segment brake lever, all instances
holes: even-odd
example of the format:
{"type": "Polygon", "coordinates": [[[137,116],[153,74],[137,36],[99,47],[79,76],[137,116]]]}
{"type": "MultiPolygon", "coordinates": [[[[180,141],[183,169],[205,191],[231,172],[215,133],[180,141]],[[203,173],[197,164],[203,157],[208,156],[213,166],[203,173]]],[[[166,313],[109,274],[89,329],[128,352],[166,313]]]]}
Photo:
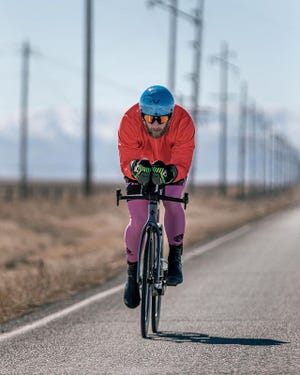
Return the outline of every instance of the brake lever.
{"type": "Polygon", "coordinates": [[[117,206],[119,206],[119,202],[122,197],[121,189],[116,189],[116,196],[117,202],[117,206]]]}
{"type": "Polygon", "coordinates": [[[189,202],[189,195],[186,191],[184,194],[183,202],[184,200],[184,209],[186,209],[187,205],[189,202]]]}

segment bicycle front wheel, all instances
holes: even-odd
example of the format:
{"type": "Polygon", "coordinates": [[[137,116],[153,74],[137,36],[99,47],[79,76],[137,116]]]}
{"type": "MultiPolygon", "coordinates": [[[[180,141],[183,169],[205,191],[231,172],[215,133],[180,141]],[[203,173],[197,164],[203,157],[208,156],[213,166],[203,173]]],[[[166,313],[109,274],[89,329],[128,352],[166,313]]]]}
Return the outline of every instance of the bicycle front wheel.
{"type": "MultiPolygon", "coordinates": [[[[159,323],[160,319],[161,303],[161,295],[162,291],[161,289],[159,290],[153,290],[152,296],[151,315],[152,329],[153,333],[158,333],[159,323]]],[[[157,259],[156,259],[159,255],[159,261],[160,263],[163,255],[162,252],[163,245],[161,243],[161,247],[159,253],[158,252],[154,250],[153,253],[154,259],[153,263],[154,267],[154,271],[155,275],[158,271],[156,268],[157,264],[157,259]]],[[[156,249],[159,245],[157,236],[153,233],[152,241],[153,243],[153,249],[156,249]]],[[[162,274],[163,270],[161,264],[160,275],[160,280],[162,280],[162,274]]]]}
{"type": "Polygon", "coordinates": [[[153,262],[153,244],[151,232],[152,231],[148,230],[145,235],[146,235],[146,239],[143,254],[143,262],[142,283],[142,287],[141,310],[141,333],[143,338],[146,338],[148,334],[149,322],[150,312],[151,298],[153,278],[152,276],[153,262]]]}
{"type": "Polygon", "coordinates": [[[161,295],[157,295],[152,297],[152,329],[153,333],[158,333],[159,322],[160,320],[161,302],[161,295]]]}

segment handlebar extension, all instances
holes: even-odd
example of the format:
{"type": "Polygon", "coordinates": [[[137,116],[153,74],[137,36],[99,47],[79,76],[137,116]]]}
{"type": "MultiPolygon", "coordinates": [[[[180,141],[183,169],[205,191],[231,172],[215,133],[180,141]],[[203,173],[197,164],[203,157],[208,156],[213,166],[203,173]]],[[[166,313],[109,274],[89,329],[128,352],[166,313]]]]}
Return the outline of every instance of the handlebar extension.
{"type": "Polygon", "coordinates": [[[167,196],[163,194],[156,193],[140,194],[127,195],[123,195],[120,188],[119,187],[116,191],[117,206],[119,206],[119,201],[122,200],[141,200],[156,201],[158,202],[159,200],[166,201],[170,201],[182,203],[184,204],[184,209],[186,209],[187,205],[189,202],[189,194],[185,192],[183,198],[179,198],[167,196]]]}

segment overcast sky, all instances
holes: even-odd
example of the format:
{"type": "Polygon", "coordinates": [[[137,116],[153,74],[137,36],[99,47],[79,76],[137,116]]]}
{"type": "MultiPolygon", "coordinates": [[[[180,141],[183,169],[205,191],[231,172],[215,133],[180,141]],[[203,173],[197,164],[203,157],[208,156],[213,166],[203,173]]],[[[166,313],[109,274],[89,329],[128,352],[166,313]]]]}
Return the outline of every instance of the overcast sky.
{"type": "MultiPolygon", "coordinates": [[[[300,84],[300,55],[299,46],[300,28],[299,24],[300,4],[299,0],[225,0],[205,0],[204,20],[201,98],[202,105],[216,100],[212,94],[218,90],[219,68],[209,63],[209,56],[219,52],[221,40],[227,41],[231,50],[235,52],[232,62],[240,68],[240,76],[230,75],[230,90],[237,93],[240,80],[246,80],[249,85],[249,93],[262,106],[280,106],[297,110],[300,84]]],[[[1,0],[0,5],[0,45],[1,111],[17,110],[19,103],[20,67],[20,46],[24,40],[29,40],[36,54],[33,58],[31,66],[31,108],[63,105],[80,106],[82,102],[82,89],[84,0],[1,0]]],[[[169,13],[158,6],[151,8],[146,6],[146,0],[94,0],[95,76],[95,106],[101,108],[107,107],[124,109],[136,100],[145,87],[154,83],[167,84],[167,68],[169,25],[169,13]]],[[[191,91],[190,75],[192,67],[192,49],[190,41],[193,39],[194,31],[192,23],[180,18],[178,26],[178,40],[176,92],[188,96],[191,91]]],[[[197,0],[178,0],[179,7],[191,14],[197,5],[197,0]]]]}
{"type": "MultiPolygon", "coordinates": [[[[300,65],[300,25],[300,0],[205,0],[204,17],[200,106],[218,108],[219,66],[210,62],[210,56],[220,53],[221,41],[227,41],[232,52],[231,62],[239,68],[239,74],[229,72],[230,105],[237,108],[241,81],[246,81],[249,88],[249,99],[256,102],[258,108],[271,112],[283,110],[291,115],[291,121],[283,130],[300,149],[299,115],[300,65]]],[[[74,121],[64,121],[60,126],[66,126],[69,133],[75,132],[81,122],[83,98],[84,14],[85,0],[0,0],[0,132],[11,125],[11,118],[18,119],[20,100],[21,45],[26,40],[30,41],[33,52],[30,64],[30,113],[41,119],[41,113],[52,110],[73,112],[74,121]]],[[[98,132],[109,138],[107,127],[111,125],[115,132],[121,114],[136,101],[147,86],[154,84],[167,84],[168,49],[169,43],[169,12],[158,6],[148,8],[146,0],[94,0],[94,110],[102,114],[102,124],[98,124],[98,132]]],[[[185,19],[179,18],[178,27],[176,84],[175,95],[184,97],[184,103],[188,107],[192,89],[190,77],[193,65],[193,51],[191,42],[194,37],[194,25],[185,19]]],[[[198,0],[178,0],[179,8],[193,15],[198,0]]]]}

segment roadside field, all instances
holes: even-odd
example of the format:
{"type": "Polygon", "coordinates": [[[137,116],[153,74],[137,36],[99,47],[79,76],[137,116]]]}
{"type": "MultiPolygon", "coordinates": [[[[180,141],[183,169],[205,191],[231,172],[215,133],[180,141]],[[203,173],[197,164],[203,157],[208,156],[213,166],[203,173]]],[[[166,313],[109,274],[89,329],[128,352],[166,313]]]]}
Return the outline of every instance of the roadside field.
{"type": "MultiPolygon", "coordinates": [[[[30,199],[26,201],[17,200],[0,203],[0,323],[30,311],[45,303],[59,300],[83,290],[99,285],[112,277],[126,265],[123,241],[123,233],[128,221],[127,205],[123,200],[117,208],[115,200],[115,185],[110,190],[106,190],[88,199],[79,196],[74,200],[64,199],[57,201],[46,199],[30,199]]],[[[185,240],[185,251],[193,244],[210,239],[272,212],[300,202],[300,188],[294,189],[264,197],[243,201],[230,197],[222,197],[213,190],[200,188],[190,195],[190,203],[186,211],[187,225],[185,240]]]]}

